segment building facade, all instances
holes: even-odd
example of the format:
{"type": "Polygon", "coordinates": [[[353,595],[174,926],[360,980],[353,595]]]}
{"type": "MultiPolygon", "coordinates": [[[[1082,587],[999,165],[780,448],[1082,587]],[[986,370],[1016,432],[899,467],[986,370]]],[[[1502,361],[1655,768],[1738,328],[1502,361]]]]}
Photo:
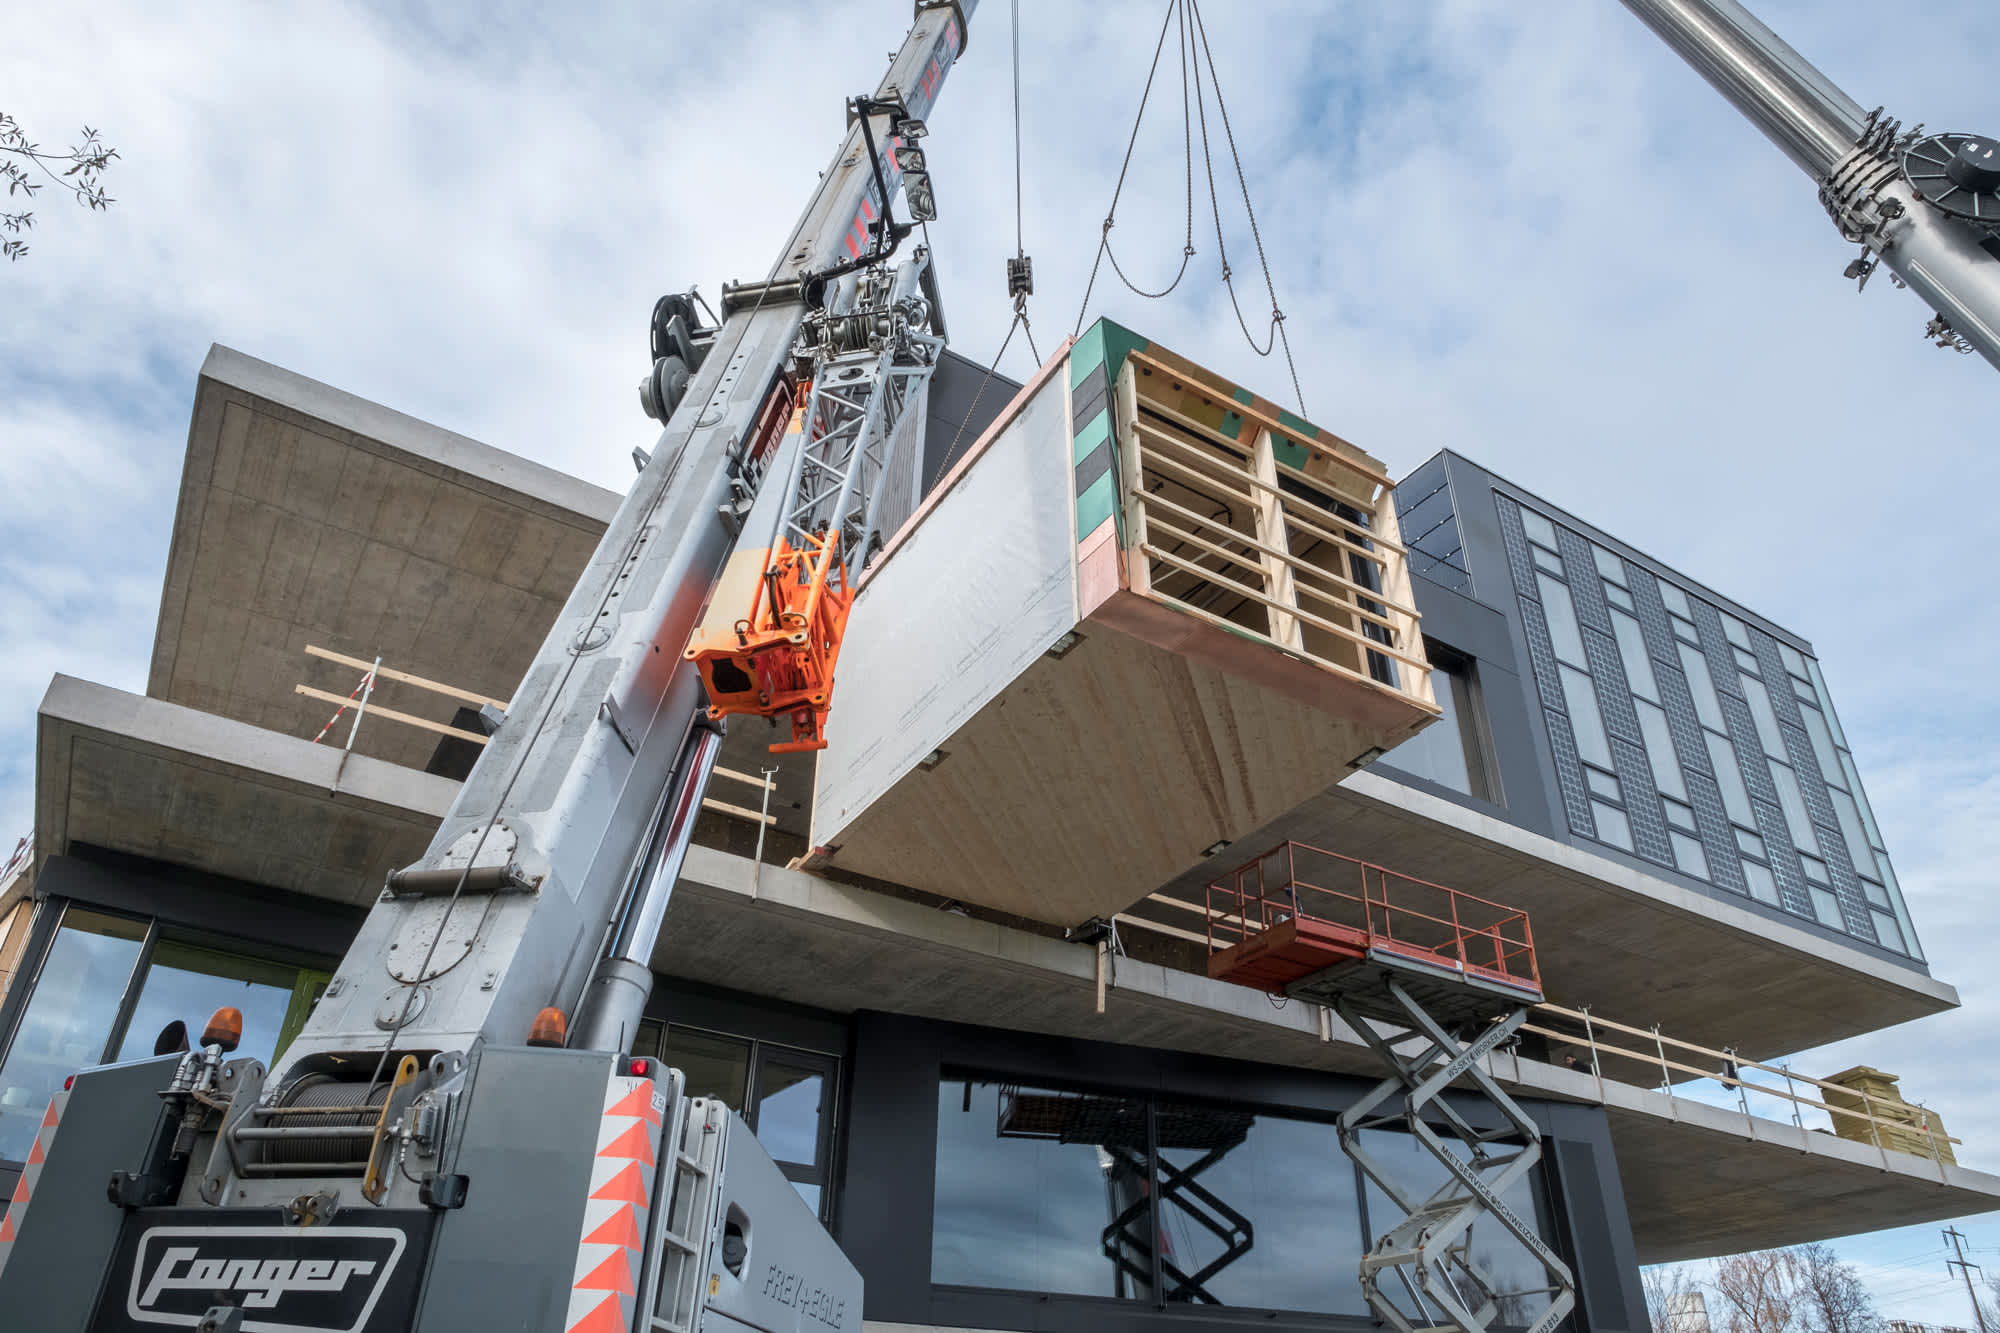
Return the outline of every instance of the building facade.
{"type": "MultiPolygon", "coordinates": [[[[1774,1056],[1953,1006],[1956,993],[1929,975],[1809,644],[1452,453],[1403,480],[1398,502],[1443,721],[1123,911],[1102,993],[1099,951],[1049,924],[1004,918],[893,883],[806,874],[812,759],[772,760],[755,728],[733,732],[653,962],[658,982],[638,1044],[738,1110],[864,1274],[869,1328],[1076,1329],[1373,1328],[1355,1270],[1392,1211],[1340,1148],[1332,1121],[1380,1076],[1369,1050],[1325,1011],[1210,980],[1204,970],[1202,886],[1265,845],[1296,838],[1523,907],[1533,914],[1549,996],[1752,1056],[1774,1056]]],[[[39,710],[35,861],[0,897],[21,960],[0,1012],[0,1171],[18,1171],[49,1093],[76,1067],[148,1054],[161,1026],[233,1003],[245,1013],[243,1052],[269,1059],[303,1023],[389,871],[419,857],[476,749],[464,710],[508,698],[618,497],[219,347],[199,382],[148,690],[143,697],[58,676],[39,710]],[[327,721],[378,658],[385,672],[360,728],[327,721]]],[[[1492,1066],[1545,1134],[1547,1157],[1511,1198],[1577,1274],[1575,1328],[1633,1333],[1647,1326],[1637,1266],[1992,1209],[2000,1178],[1706,1103],[1640,1072],[1524,1044],[1492,1066]]],[[[936,480],[979,390],[984,368],[951,362],[934,382],[925,475],[936,480]]],[[[1531,1286],[1526,1252],[1496,1227],[1472,1235],[1474,1263],[1531,1286]]],[[[1435,1184],[1439,1167],[1394,1128],[1372,1130],[1414,1188],[1435,1184]]],[[[1503,1309],[1502,1324],[1527,1325],[1540,1310],[1530,1290],[1503,1309]]],[[[985,387],[975,433],[1018,386],[985,387]]]]}

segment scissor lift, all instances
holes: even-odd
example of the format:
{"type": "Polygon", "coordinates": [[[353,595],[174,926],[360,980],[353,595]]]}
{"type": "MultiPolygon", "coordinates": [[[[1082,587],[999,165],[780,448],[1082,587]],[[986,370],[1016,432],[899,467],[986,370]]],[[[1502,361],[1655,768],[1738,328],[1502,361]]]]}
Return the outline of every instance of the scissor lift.
{"type": "Polygon", "coordinates": [[[1519,1324],[1533,1297],[1548,1298],[1527,1333],[1549,1333],[1574,1307],[1575,1287],[1570,1269],[1503,1197],[1542,1158],[1540,1131],[1481,1065],[1485,1056],[1513,1035],[1542,995],[1527,914],[1335,853],[1289,841],[1208,887],[1210,976],[1329,1006],[1374,1049],[1392,1072],[1339,1118],[1342,1148],[1403,1214],[1361,1259],[1361,1285],[1372,1310],[1397,1333],[1483,1333],[1498,1317],[1519,1324]],[[1489,1216],[1507,1230],[1547,1274],[1545,1286],[1501,1290],[1472,1262],[1472,1229],[1489,1216]],[[1400,1126],[1446,1169],[1444,1182],[1426,1198],[1413,1194],[1364,1136],[1364,1130],[1400,1126]],[[1461,1080],[1494,1114],[1442,1095],[1461,1080]]]}

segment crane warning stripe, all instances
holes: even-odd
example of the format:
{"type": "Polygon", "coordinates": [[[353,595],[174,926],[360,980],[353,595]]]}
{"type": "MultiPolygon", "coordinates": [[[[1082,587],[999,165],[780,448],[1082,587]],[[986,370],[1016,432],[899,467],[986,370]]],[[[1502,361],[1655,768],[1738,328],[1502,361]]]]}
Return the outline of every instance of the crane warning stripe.
{"type": "Polygon", "coordinates": [[[604,1333],[629,1329],[634,1319],[638,1275],[643,1266],[644,1245],[666,1108],[665,1095],[650,1078],[613,1075],[608,1079],[564,1328],[569,1333],[604,1333]]]}
{"type": "Polygon", "coordinates": [[[57,1093],[48,1104],[4,1217],[0,1217],[0,1273],[4,1271],[14,1245],[26,1221],[27,1212],[40,1177],[45,1169],[48,1151],[71,1094],[66,1090],[57,1093]]]}

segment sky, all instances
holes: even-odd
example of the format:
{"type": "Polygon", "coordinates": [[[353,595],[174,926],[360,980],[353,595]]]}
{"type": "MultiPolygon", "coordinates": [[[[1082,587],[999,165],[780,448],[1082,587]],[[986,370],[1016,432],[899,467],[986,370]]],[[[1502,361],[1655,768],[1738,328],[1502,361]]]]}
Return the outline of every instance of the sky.
{"type": "MultiPolygon", "coordinates": [[[[1936,974],[1960,988],[1962,1010],[1797,1057],[1801,1069],[1877,1064],[1942,1113],[1969,1164],[2000,1171],[1992,867],[2000,862],[2000,684],[1979,666],[2000,656],[1983,501],[2000,479],[2000,461],[1976,425],[1995,403],[1992,371],[1921,338],[1928,311],[1881,276],[1858,296],[1810,183],[1613,0],[1267,0],[1212,8],[1209,37],[1311,417],[1404,471],[1449,446],[1814,641],[1936,974]]],[[[626,486],[631,448],[655,437],[636,404],[650,306],[662,291],[763,275],[843,129],[842,98],[872,89],[908,18],[908,0],[621,4],[449,6],[171,7],[110,0],[13,14],[3,109],[47,146],[91,123],[117,148],[110,212],[87,216],[45,191],[27,258],[0,272],[0,841],[30,828],[35,709],[54,671],[143,691],[196,375],[213,341],[610,487],[626,486]]],[[[1032,328],[1044,355],[1074,325],[1165,2],[1021,0],[1022,238],[1036,265],[1032,328]]],[[[931,229],[957,349],[984,362],[1007,329],[1004,262],[1016,246],[1007,5],[984,0],[927,140],[941,217],[931,229]]],[[[1756,0],[1757,12],[1862,103],[1949,129],[2000,127],[2000,101],[1981,56],[2000,42],[2000,9],[1983,0],[1903,0],[1892,31],[1863,0],[1756,0]]],[[[1193,261],[1171,298],[1145,302],[1101,272],[1090,308],[1289,404],[1286,368],[1249,350],[1223,292],[1205,178],[1197,169],[1193,261]]],[[[1112,230],[1122,265],[1140,285],[1163,283],[1181,259],[1187,189],[1171,46],[1112,230]]],[[[1843,1243],[1896,1317],[1966,1324],[1933,1227],[1843,1243]]],[[[1269,306],[1226,156],[1215,182],[1246,317],[1261,336],[1269,306]]],[[[2000,1215],[1964,1223],[1976,1259],[2000,1269],[2000,1215]]],[[[1002,367],[1019,378],[1033,367],[1018,338],[1002,367]]]]}

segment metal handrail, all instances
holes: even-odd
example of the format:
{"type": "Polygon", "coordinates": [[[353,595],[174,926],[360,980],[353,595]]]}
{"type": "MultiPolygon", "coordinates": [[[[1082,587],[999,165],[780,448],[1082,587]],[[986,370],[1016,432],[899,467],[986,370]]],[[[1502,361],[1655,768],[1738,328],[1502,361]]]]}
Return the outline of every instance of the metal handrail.
{"type": "Polygon", "coordinates": [[[1290,919],[1313,920],[1360,932],[1367,940],[1421,950],[1468,967],[1541,986],[1527,912],[1349,856],[1289,840],[1206,886],[1207,936],[1211,954],[1242,943],[1290,919]],[[1300,872],[1301,853],[1354,868],[1358,881],[1358,893],[1317,881],[1318,877],[1300,872]],[[1397,899],[1414,892],[1444,895],[1433,911],[1397,899]]]}

